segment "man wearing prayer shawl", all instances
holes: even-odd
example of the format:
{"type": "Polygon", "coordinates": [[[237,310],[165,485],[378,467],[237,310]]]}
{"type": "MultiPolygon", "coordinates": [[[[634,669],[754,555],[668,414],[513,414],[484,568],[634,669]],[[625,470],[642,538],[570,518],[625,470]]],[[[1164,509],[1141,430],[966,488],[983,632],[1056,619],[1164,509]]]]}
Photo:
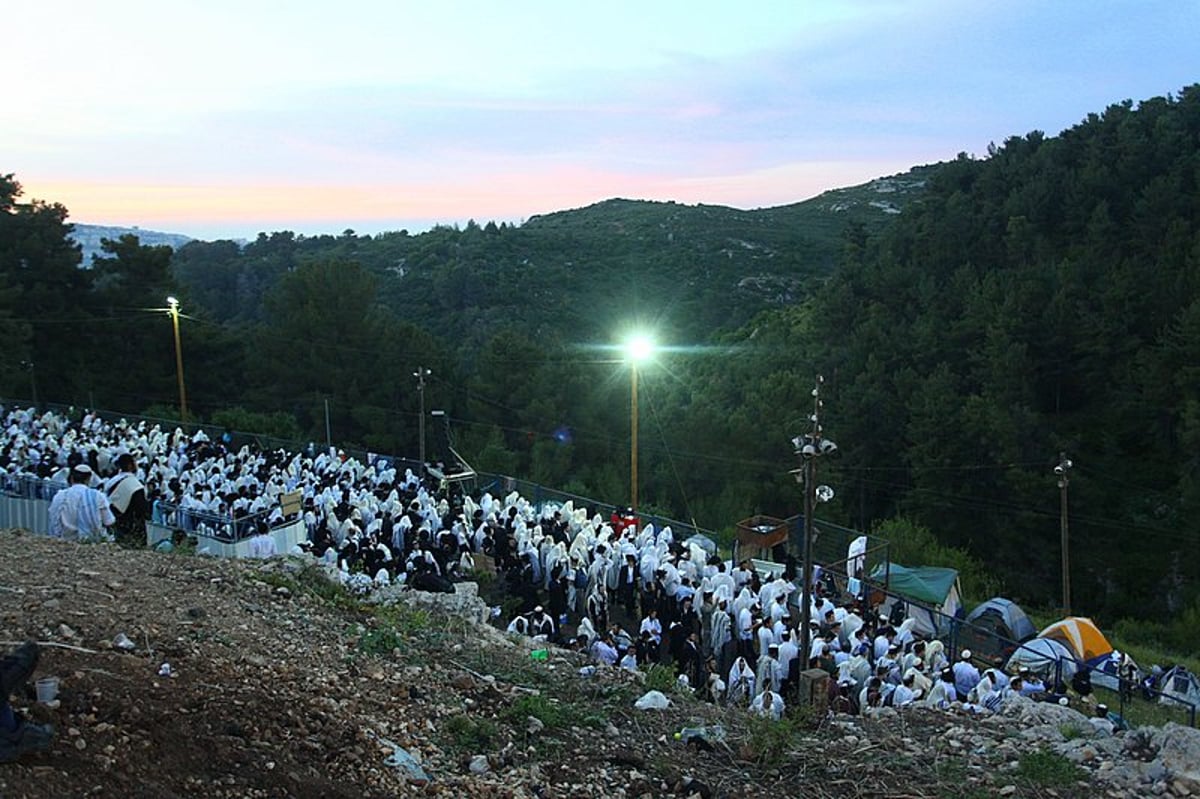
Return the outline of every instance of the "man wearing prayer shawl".
{"type": "Polygon", "coordinates": [[[56,494],[49,507],[49,531],[51,536],[73,538],[83,541],[100,541],[113,540],[108,530],[115,521],[106,496],[101,492],[88,486],[94,474],[89,466],[83,464],[73,467],[70,473],[70,487],[56,494]]]}

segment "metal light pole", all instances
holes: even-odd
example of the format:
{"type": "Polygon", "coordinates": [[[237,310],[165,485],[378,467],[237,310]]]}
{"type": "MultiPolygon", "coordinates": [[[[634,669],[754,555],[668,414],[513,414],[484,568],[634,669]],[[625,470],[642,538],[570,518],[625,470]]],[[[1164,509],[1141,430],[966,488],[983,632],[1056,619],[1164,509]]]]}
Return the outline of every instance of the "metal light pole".
{"type": "Polygon", "coordinates": [[[636,518],[639,503],[638,492],[638,363],[650,359],[654,355],[655,346],[652,340],[646,336],[638,334],[629,339],[625,348],[631,367],[631,507],[636,518]]]}
{"type": "Polygon", "coordinates": [[[1062,603],[1064,615],[1070,615],[1071,601],[1069,558],[1068,503],[1068,491],[1069,479],[1068,474],[1073,465],[1064,452],[1060,452],[1060,461],[1054,468],[1054,472],[1058,477],[1058,486],[1060,490],[1060,524],[1062,567],[1062,603]]]}
{"type": "Polygon", "coordinates": [[[181,421],[186,424],[188,420],[188,415],[183,365],[179,321],[179,302],[173,295],[167,298],[168,307],[167,311],[172,318],[177,372],[178,389],[180,404],[181,421]]]}
{"type": "Polygon", "coordinates": [[[425,379],[432,374],[431,370],[419,366],[418,368],[412,375],[417,378],[418,383],[419,405],[419,456],[422,472],[425,468],[426,458],[425,415],[424,390],[425,386],[425,379]]]}
{"type": "Polygon", "coordinates": [[[818,457],[836,452],[838,448],[836,443],[823,437],[823,429],[820,423],[820,415],[822,407],[821,390],[824,380],[823,376],[818,375],[812,392],[813,408],[810,418],[812,425],[811,431],[792,439],[796,454],[803,459],[803,467],[792,472],[804,485],[804,510],[802,552],[803,562],[803,578],[801,605],[801,649],[804,667],[808,668],[812,644],[811,625],[813,566],[812,548],[814,507],[818,501],[824,502],[833,498],[833,490],[827,486],[816,486],[816,461],[818,457]]]}

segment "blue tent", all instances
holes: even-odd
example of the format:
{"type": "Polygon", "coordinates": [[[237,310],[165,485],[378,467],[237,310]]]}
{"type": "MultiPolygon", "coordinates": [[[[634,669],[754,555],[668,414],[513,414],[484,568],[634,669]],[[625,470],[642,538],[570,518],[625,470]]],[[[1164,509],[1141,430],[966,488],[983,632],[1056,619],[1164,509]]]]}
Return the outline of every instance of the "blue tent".
{"type": "Polygon", "coordinates": [[[974,609],[966,618],[967,623],[986,628],[1005,638],[1018,642],[1022,642],[1037,637],[1037,629],[1022,609],[1014,602],[1005,598],[995,597],[984,602],[974,609]]]}

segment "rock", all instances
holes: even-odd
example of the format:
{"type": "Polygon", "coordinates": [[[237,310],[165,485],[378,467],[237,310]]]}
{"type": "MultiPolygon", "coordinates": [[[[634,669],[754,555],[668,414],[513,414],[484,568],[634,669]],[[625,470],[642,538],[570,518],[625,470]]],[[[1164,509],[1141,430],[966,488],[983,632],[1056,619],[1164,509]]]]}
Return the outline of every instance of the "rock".
{"type": "Polygon", "coordinates": [[[1157,748],[1159,758],[1164,766],[1172,770],[1179,777],[1195,782],[1200,782],[1200,730],[1169,722],[1151,735],[1151,745],[1157,748]]]}
{"type": "Polygon", "coordinates": [[[476,755],[471,758],[469,765],[470,772],[477,775],[481,775],[489,772],[491,768],[486,755],[476,755]]]}
{"type": "Polygon", "coordinates": [[[540,733],[545,727],[544,723],[539,719],[533,716],[526,716],[526,732],[531,735],[540,733]]]}
{"type": "Polygon", "coordinates": [[[1015,793],[1017,789],[1015,785],[1010,784],[1003,787],[998,790],[997,794],[1000,796],[1009,796],[1015,793]]]}

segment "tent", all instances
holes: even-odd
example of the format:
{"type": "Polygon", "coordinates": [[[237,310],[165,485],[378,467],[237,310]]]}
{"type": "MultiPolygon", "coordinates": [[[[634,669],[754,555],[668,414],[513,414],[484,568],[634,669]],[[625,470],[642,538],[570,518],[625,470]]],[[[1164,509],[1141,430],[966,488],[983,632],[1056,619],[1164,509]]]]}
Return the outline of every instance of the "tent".
{"type": "Polygon", "coordinates": [[[1022,642],[1037,637],[1037,630],[1023,610],[1014,602],[1004,598],[996,597],[986,601],[978,606],[967,615],[966,622],[989,630],[1005,638],[1018,642],[1022,642]]]}
{"type": "Polygon", "coordinates": [[[1164,674],[1160,683],[1161,703],[1179,707],[1179,701],[1190,703],[1195,706],[1200,707],[1200,680],[1183,666],[1179,664],[1164,674]]]}
{"type": "Polygon", "coordinates": [[[1039,633],[1039,637],[1057,640],[1069,649],[1077,659],[1093,667],[1102,667],[1113,651],[1113,647],[1090,619],[1081,617],[1069,617],[1047,627],[1039,633]]]}
{"type": "Polygon", "coordinates": [[[958,573],[955,569],[932,567],[906,567],[899,564],[882,563],[876,566],[869,577],[876,582],[887,580],[889,595],[882,608],[883,615],[887,616],[898,601],[908,600],[907,614],[916,620],[914,631],[926,637],[934,637],[945,631],[949,625],[949,619],[957,616],[962,609],[958,584],[958,573]]]}
{"type": "Polygon", "coordinates": [[[1061,678],[1064,683],[1069,683],[1076,673],[1078,665],[1071,650],[1056,640],[1049,638],[1035,638],[1024,643],[1014,651],[1008,660],[1006,670],[1013,674],[1024,665],[1048,683],[1056,677],[1056,663],[1061,663],[1061,678]]]}
{"type": "Polygon", "coordinates": [[[1095,668],[1091,676],[1093,685],[1115,691],[1120,690],[1122,676],[1135,687],[1140,682],[1144,675],[1137,663],[1127,654],[1115,650],[1095,668]]]}
{"type": "Polygon", "coordinates": [[[1037,630],[1020,607],[1010,600],[997,597],[988,600],[977,607],[968,615],[958,634],[958,648],[969,648],[980,658],[1001,667],[1013,653],[1019,643],[1036,637],[1037,630]]]}

